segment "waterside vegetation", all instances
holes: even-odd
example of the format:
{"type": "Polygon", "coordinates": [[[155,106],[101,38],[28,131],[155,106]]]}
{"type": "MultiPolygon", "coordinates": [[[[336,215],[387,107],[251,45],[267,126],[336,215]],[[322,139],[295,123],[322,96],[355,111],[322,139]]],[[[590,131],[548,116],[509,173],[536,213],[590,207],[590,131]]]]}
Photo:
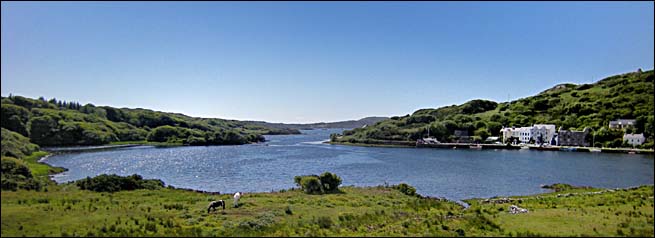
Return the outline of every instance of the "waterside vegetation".
{"type": "Polygon", "coordinates": [[[210,201],[219,200],[231,201],[231,194],[206,194],[167,187],[101,192],[83,190],[73,183],[48,186],[48,191],[23,190],[2,192],[2,236],[648,236],[653,237],[653,186],[611,190],[557,185],[557,192],[528,196],[467,200],[468,208],[448,200],[417,195],[414,188],[405,184],[392,186],[358,187],[347,186],[339,188],[339,192],[316,194],[308,194],[302,189],[293,189],[267,193],[248,193],[240,199],[240,206],[207,213],[206,208],[210,201]],[[527,213],[513,214],[508,211],[512,205],[527,209],[527,213]]]}
{"type": "Polygon", "coordinates": [[[234,145],[264,141],[263,134],[298,134],[299,130],[284,128],[274,128],[243,121],[191,117],[177,113],[162,112],[145,109],[116,108],[107,106],[96,106],[92,104],[81,105],[76,102],[68,102],[55,99],[46,100],[45,98],[33,99],[20,96],[11,95],[2,99],[2,128],[15,132],[29,138],[30,142],[42,146],[102,145],[114,142],[131,141],[163,142],[190,145],[234,145]]]}
{"type": "Polygon", "coordinates": [[[654,112],[654,99],[655,89],[653,70],[640,71],[612,76],[591,84],[560,84],[533,96],[519,99],[514,101],[499,103],[487,100],[477,99],[461,104],[432,109],[420,109],[409,115],[392,117],[369,126],[345,131],[341,134],[331,135],[331,141],[335,143],[366,144],[397,144],[397,142],[413,142],[429,134],[442,142],[454,142],[457,138],[456,131],[472,136],[474,141],[480,142],[491,136],[499,136],[501,128],[528,126],[535,124],[554,124],[564,129],[582,130],[588,127],[593,131],[587,139],[597,147],[624,147],[623,133],[643,133],[647,141],[640,148],[653,150],[655,129],[654,112]],[[635,127],[618,130],[608,128],[609,121],[619,119],[636,119],[635,127]]]}

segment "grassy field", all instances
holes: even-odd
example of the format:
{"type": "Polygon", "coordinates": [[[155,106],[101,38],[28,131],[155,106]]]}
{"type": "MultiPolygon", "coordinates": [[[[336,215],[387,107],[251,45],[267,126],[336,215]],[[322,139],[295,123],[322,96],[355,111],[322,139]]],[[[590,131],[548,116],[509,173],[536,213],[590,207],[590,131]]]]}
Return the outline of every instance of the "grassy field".
{"type": "Polygon", "coordinates": [[[241,200],[239,208],[232,208],[231,195],[213,195],[168,188],[157,190],[142,190],[102,193],[80,190],[73,184],[49,185],[49,192],[26,191],[2,192],[2,236],[362,236],[598,236],[653,236],[653,185],[621,190],[573,189],[531,196],[511,197],[510,203],[498,203],[503,199],[473,199],[466,201],[472,205],[467,210],[453,202],[406,195],[388,187],[342,187],[340,193],[319,195],[307,195],[298,190],[292,190],[269,193],[246,194],[241,200]],[[206,208],[209,202],[216,199],[228,201],[226,209],[208,214],[206,208]],[[528,209],[529,213],[517,214],[508,214],[508,207],[512,204],[528,209]]]}

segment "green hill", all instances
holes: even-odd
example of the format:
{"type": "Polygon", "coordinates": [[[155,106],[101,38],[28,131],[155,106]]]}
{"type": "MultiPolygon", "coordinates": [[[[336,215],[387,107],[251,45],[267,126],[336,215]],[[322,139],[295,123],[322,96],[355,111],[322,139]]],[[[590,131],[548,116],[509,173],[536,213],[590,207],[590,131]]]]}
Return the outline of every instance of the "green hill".
{"type": "Polygon", "coordinates": [[[297,124],[275,123],[264,122],[262,121],[247,121],[259,125],[282,129],[287,128],[300,129],[298,130],[309,129],[336,128],[354,128],[361,127],[367,125],[371,125],[383,120],[388,119],[387,117],[367,117],[357,120],[352,120],[333,122],[323,122],[315,123],[297,124]]]}
{"type": "Polygon", "coordinates": [[[455,130],[465,130],[477,140],[482,140],[489,136],[498,136],[501,127],[522,126],[529,126],[533,124],[554,124],[559,128],[581,130],[588,126],[594,131],[596,144],[608,147],[621,146],[624,131],[608,130],[609,121],[619,119],[636,119],[636,127],[626,132],[644,133],[648,140],[644,147],[652,148],[654,127],[653,117],[654,103],[653,69],[645,72],[634,72],[609,77],[592,84],[561,84],[533,96],[519,99],[514,101],[501,103],[485,100],[473,100],[460,105],[447,106],[436,109],[420,109],[410,115],[392,117],[368,127],[344,131],[342,135],[331,136],[333,142],[375,144],[384,141],[414,141],[427,135],[428,125],[430,129],[430,134],[443,142],[452,141],[455,130]]]}
{"type": "Polygon", "coordinates": [[[207,118],[190,117],[182,114],[161,112],[145,109],[116,108],[107,106],[96,106],[92,104],[81,105],[75,102],[67,102],[54,99],[47,100],[43,98],[35,99],[11,95],[2,99],[1,126],[29,138],[31,142],[41,146],[98,145],[114,142],[137,141],[165,142],[170,143],[196,145],[208,145],[241,144],[263,141],[263,134],[285,134],[300,133],[296,130],[281,128],[273,128],[242,121],[207,118]]]}

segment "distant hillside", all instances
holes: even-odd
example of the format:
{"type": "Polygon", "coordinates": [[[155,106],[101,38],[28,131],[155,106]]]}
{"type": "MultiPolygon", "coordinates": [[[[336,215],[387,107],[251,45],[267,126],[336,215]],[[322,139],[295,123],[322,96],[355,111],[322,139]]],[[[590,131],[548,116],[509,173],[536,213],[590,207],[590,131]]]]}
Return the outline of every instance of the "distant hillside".
{"type": "MultiPolygon", "coordinates": [[[[298,134],[297,130],[285,128],[274,128],[243,121],[192,117],[177,113],[160,112],[146,109],[117,108],[106,106],[96,106],[92,104],[81,105],[75,102],[68,102],[55,99],[46,100],[45,98],[34,99],[11,95],[2,99],[1,127],[29,138],[30,142],[43,146],[92,145],[106,144],[111,142],[132,141],[146,141],[199,145],[243,144],[253,142],[264,141],[263,134],[298,134]]],[[[3,151],[5,141],[3,132],[3,151]]]]}
{"type": "Polygon", "coordinates": [[[558,127],[581,130],[586,127],[593,128],[595,135],[595,141],[601,145],[610,147],[621,146],[623,131],[608,130],[609,121],[619,119],[636,119],[636,128],[627,132],[643,133],[648,138],[645,147],[653,148],[654,124],[653,120],[654,102],[653,69],[645,72],[634,72],[609,77],[592,84],[561,84],[533,96],[509,102],[501,103],[485,100],[473,100],[460,105],[447,106],[436,109],[420,109],[410,115],[392,117],[365,128],[357,128],[332,137],[333,142],[368,143],[378,143],[382,141],[414,141],[427,135],[427,128],[430,127],[430,135],[436,137],[441,141],[451,141],[455,130],[465,131],[480,140],[490,136],[498,136],[502,126],[528,126],[541,123],[554,124],[558,127]]]}
{"type": "Polygon", "coordinates": [[[271,123],[259,121],[248,121],[258,125],[281,129],[287,128],[298,129],[308,129],[331,128],[357,128],[362,127],[365,125],[371,125],[383,120],[388,119],[388,117],[367,117],[357,120],[353,120],[334,122],[326,122],[303,124],[295,124],[275,123],[271,123]]]}

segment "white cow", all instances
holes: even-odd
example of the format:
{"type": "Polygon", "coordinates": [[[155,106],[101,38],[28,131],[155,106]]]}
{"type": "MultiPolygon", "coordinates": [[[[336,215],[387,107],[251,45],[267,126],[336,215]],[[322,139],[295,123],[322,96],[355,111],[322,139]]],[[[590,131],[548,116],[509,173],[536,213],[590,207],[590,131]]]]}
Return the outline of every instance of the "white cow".
{"type": "Polygon", "coordinates": [[[234,206],[235,208],[238,207],[238,201],[243,194],[244,193],[238,192],[234,194],[234,206]]]}

